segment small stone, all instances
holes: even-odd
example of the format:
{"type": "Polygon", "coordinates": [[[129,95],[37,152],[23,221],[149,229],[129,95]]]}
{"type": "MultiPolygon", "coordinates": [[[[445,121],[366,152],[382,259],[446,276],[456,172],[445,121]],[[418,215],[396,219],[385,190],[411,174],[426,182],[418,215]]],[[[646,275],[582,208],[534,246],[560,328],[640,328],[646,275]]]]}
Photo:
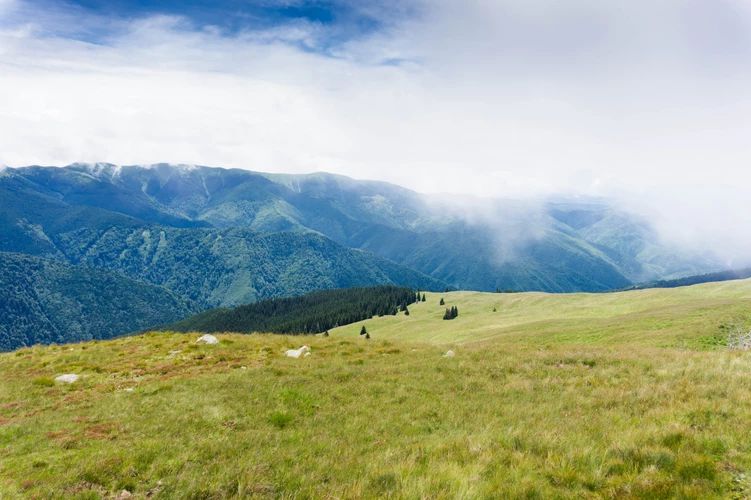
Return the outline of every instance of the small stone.
{"type": "Polygon", "coordinates": [[[55,377],[55,382],[71,384],[75,382],[80,378],[77,374],[64,374],[59,376],[55,377]]]}
{"type": "Polygon", "coordinates": [[[196,340],[196,343],[211,345],[214,345],[219,344],[219,340],[214,336],[209,334],[205,334],[200,337],[196,340]]]}
{"type": "Polygon", "coordinates": [[[453,350],[449,350],[442,356],[447,358],[451,358],[455,357],[455,353],[453,350]]]}

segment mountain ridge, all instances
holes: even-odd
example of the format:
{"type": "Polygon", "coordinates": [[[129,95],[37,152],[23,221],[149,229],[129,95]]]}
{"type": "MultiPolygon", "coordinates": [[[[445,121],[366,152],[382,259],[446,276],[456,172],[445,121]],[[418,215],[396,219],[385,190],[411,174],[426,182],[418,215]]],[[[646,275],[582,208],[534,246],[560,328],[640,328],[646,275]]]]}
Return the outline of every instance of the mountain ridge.
{"type": "MultiPolygon", "coordinates": [[[[320,172],[309,174],[279,174],[199,166],[173,166],[165,163],[148,166],[116,166],[111,164],[73,165],[66,167],[26,167],[13,171],[41,183],[58,182],[77,184],[63,173],[92,177],[111,191],[139,191],[131,206],[117,208],[121,213],[153,222],[183,227],[246,227],[258,232],[315,231],[347,247],[364,249],[447,282],[454,287],[487,290],[498,288],[552,291],[602,291],[662,277],[696,274],[713,269],[709,263],[677,255],[675,249],[665,247],[647,222],[597,200],[529,203],[494,199],[469,208],[381,181],[361,181],[344,176],[320,172]],[[459,261],[472,253],[482,256],[471,267],[478,272],[452,272],[459,261]],[[593,220],[583,224],[588,215],[593,220]]],[[[77,200],[101,207],[105,200],[91,198],[77,200]]]]}

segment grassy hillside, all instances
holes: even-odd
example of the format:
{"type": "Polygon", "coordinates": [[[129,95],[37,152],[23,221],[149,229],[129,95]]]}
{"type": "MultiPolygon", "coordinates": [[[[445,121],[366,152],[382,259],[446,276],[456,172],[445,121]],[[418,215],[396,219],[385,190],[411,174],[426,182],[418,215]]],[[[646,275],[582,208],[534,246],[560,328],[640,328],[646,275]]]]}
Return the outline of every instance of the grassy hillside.
{"type": "Polygon", "coordinates": [[[697,347],[717,343],[733,323],[751,321],[751,279],[671,289],[654,289],[602,294],[550,294],[538,293],[504,294],[469,292],[427,293],[427,301],[415,304],[410,309],[411,315],[375,318],[333,330],[332,335],[356,338],[363,323],[375,338],[444,344],[457,344],[487,341],[512,345],[534,342],[543,345],[574,343],[586,345],[640,345],[660,347],[697,347]],[[442,320],[445,308],[453,305],[459,307],[460,317],[450,321],[442,320]],[[446,301],[445,307],[439,304],[441,297],[446,301]]]}
{"type": "Polygon", "coordinates": [[[372,340],[357,337],[354,326],[333,331],[330,337],[306,337],[313,355],[297,360],[284,357],[284,349],[300,346],[301,337],[221,335],[219,346],[196,345],[197,334],[156,334],[67,346],[34,347],[0,355],[0,497],[100,498],[126,490],[141,498],[313,497],[360,498],[602,498],[745,498],[751,495],[751,451],[746,433],[751,416],[751,354],[729,351],[719,345],[725,323],[749,318],[751,281],[668,290],[653,290],[604,295],[483,294],[455,293],[442,295],[461,312],[455,321],[440,320],[439,293],[410,308],[411,314],[366,321],[372,340]],[[53,376],[75,372],[83,378],[71,385],[54,384],[53,376]],[[457,352],[453,359],[442,356],[449,345],[457,352]]]}

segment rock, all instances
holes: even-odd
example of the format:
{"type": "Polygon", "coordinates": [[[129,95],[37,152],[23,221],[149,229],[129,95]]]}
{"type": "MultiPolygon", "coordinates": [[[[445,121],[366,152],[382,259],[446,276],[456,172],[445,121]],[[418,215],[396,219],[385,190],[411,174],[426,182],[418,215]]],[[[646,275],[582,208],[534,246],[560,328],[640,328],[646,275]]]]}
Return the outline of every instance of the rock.
{"type": "Polygon", "coordinates": [[[451,358],[455,357],[455,353],[453,350],[449,350],[442,356],[447,358],[451,358]]]}
{"type": "Polygon", "coordinates": [[[212,345],[219,344],[219,340],[214,336],[209,334],[205,334],[200,337],[196,340],[196,343],[203,344],[212,345]]]}
{"type": "Polygon", "coordinates": [[[295,350],[296,349],[291,349],[286,351],[285,355],[288,357],[297,358],[303,357],[305,355],[310,355],[310,346],[305,345],[300,348],[295,350]]]}
{"type": "Polygon", "coordinates": [[[55,377],[55,382],[71,384],[75,382],[80,378],[77,374],[64,374],[59,376],[55,377]]]}
{"type": "Polygon", "coordinates": [[[121,500],[133,497],[132,493],[125,489],[121,491],[114,497],[115,499],[116,500],[121,500]]]}

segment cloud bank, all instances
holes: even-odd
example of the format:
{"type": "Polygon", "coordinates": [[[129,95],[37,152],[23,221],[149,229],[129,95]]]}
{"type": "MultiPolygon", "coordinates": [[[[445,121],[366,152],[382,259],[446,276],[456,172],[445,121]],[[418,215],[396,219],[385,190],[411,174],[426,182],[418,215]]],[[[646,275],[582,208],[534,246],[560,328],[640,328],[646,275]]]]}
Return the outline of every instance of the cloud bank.
{"type": "Polygon", "coordinates": [[[392,181],[423,192],[444,192],[521,198],[556,193],[576,193],[616,198],[653,218],[667,237],[696,247],[715,249],[733,266],[751,261],[751,212],[747,209],[751,172],[751,4],[742,0],[681,0],[620,2],[535,0],[374,2],[351,2],[351,11],[373,20],[368,29],[357,30],[358,22],[339,24],[300,17],[247,25],[230,31],[174,12],[116,16],[67,4],[0,0],[0,165],[65,164],[77,161],[128,163],[182,162],[277,172],[329,171],[357,177],[392,181]]]}

